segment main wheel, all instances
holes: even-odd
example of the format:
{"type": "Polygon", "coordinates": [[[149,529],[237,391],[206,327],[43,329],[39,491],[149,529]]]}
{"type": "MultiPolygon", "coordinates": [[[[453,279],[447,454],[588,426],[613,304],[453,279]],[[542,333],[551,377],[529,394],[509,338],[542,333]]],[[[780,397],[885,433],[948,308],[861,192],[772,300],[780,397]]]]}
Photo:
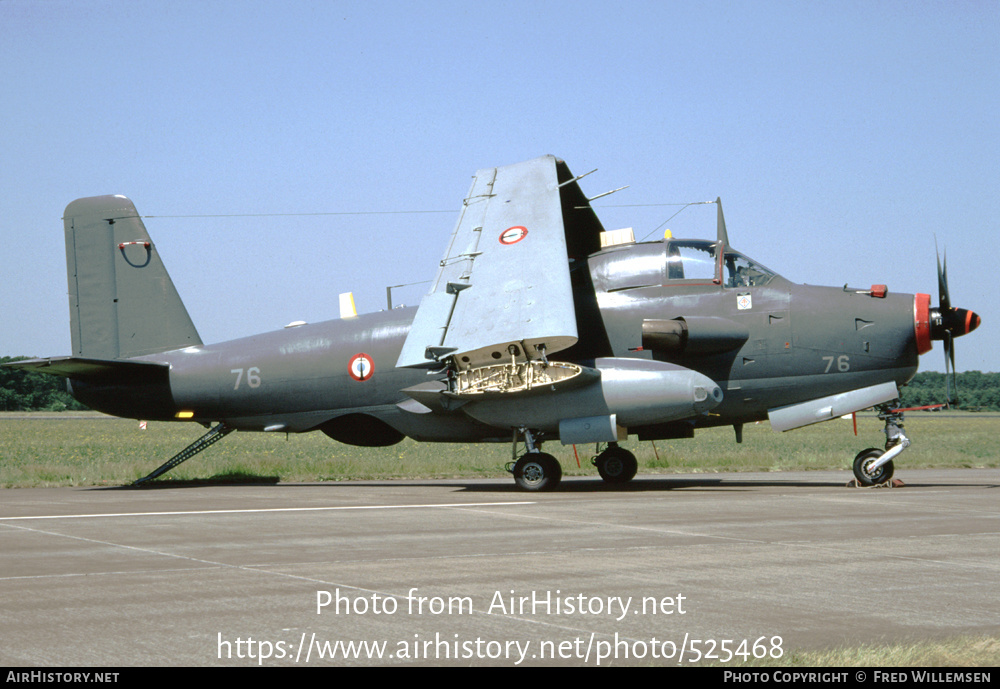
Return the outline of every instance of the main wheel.
{"type": "Polygon", "coordinates": [[[600,454],[595,461],[599,473],[604,482],[615,484],[625,483],[633,479],[637,472],[637,461],[633,453],[619,447],[611,447],[600,454]]]}
{"type": "Polygon", "coordinates": [[[873,470],[869,469],[885,452],[876,448],[868,448],[857,455],[853,464],[853,472],[860,485],[869,486],[881,484],[890,480],[894,471],[894,464],[890,461],[873,470]]]}
{"type": "Polygon", "coordinates": [[[547,453],[535,452],[526,454],[516,461],[513,470],[514,479],[519,488],[529,491],[550,491],[555,489],[561,481],[562,473],[561,466],[555,457],[547,453]]]}

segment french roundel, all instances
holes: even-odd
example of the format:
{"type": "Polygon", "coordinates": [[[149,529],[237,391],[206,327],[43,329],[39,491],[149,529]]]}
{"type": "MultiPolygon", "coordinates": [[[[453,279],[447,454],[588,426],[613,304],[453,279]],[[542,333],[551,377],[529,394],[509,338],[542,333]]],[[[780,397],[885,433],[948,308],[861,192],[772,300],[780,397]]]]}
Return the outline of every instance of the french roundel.
{"type": "Polygon", "coordinates": [[[357,381],[364,381],[368,380],[373,376],[374,370],[374,364],[372,358],[368,355],[364,353],[359,353],[350,359],[349,368],[349,373],[352,378],[357,381]]]}
{"type": "Polygon", "coordinates": [[[513,226],[503,231],[499,237],[499,243],[506,245],[512,245],[522,240],[528,234],[528,230],[523,226],[513,226]]]}

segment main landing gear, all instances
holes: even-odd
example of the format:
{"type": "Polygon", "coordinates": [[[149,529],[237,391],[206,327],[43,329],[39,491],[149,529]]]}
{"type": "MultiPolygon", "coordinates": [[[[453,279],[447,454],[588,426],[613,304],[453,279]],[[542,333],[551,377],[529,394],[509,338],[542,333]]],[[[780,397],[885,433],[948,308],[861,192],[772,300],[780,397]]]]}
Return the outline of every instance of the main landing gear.
{"type": "Polygon", "coordinates": [[[553,491],[559,484],[562,477],[562,469],[558,461],[553,455],[541,452],[541,440],[534,435],[529,429],[523,427],[514,430],[512,456],[517,457],[518,435],[522,433],[527,451],[524,455],[508,464],[507,469],[513,474],[515,482],[519,488],[529,491],[553,491]]]}
{"type": "MultiPolygon", "coordinates": [[[[541,451],[541,434],[522,427],[514,430],[512,445],[512,461],[507,464],[507,470],[513,474],[516,484],[520,489],[530,491],[551,491],[556,489],[562,479],[562,469],[557,459],[552,455],[541,451]],[[519,436],[523,436],[526,452],[517,459],[519,436]]],[[[637,472],[638,465],[634,454],[613,442],[602,452],[592,459],[592,463],[596,466],[601,477],[607,484],[623,484],[633,479],[637,472]]]]}
{"type": "Polygon", "coordinates": [[[620,447],[617,443],[611,442],[605,450],[592,459],[592,463],[596,466],[601,477],[608,484],[619,484],[626,483],[634,478],[638,467],[636,458],[632,452],[620,447]]]}
{"type": "Polygon", "coordinates": [[[903,413],[889,404],[878,405],[879,418],[885,422],[886,443],[884,451],[876,448],[869,448],[859,453],[856,457],[853,464],[853,471],[859,485],[866,486],[871,486],[885,483],[891,480],[894,470],[893,459],[910,445],[910,441],[903,432],[903,413]]]}

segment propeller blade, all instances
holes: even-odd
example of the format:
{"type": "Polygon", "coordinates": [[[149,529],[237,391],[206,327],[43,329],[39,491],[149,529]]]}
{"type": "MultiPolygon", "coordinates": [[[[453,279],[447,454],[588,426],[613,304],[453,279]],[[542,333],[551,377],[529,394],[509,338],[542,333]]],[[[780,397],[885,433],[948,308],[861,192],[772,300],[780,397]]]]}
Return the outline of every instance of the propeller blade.
{"type": "Polygon", "coordinates": [[[945,249],[943,262],[935,236],[934,241],[934,255],[937,260],[938,274],[938,297],[941,301],[940,305],[930,310],[931,340],[941,340],[944,345],[944,380],[948,406],[958,403],[958,372],[955,368],[955,338],[967,335],[977,328],[983,322],[974,311],[951,307],[951,296],[948,292],[948,250],[945,249]]]}
{"type": "Polygon", "coordinates": [[[951,375],[951,382],[952,398],[951,402],[957,405],[959,401],[957,386],[957,372],[955,364],[955,348],[953,340],[950,340],[950,347],[949,352],[951,375]]]}
{"type": "Polygon", "coordinates": [[[953,339],[950,332],[945,332],[943,339],[943,343],[945,358],[946,403],[950,406],[954,403],[952,396],[952,384],[954,376],[954,346],[953,339]]]}
{"type": "Polygon", "coordinates": [[[980,325],[981,319],[977,314],[969,310],[951,306],[947,275],[947,257],[945,249],[943,262],[935,238],[935,249],[937,264],[939,295],[939,306],[930,310],[931,332],[931,339],[943,341],[945,360],[945,374],[947,402],[949,406],[958,403],[957,374],[955,363],[955,347],[954,338],[970,333],[980,325]]]}
{"type": "Polygon", "coordinates": [[[935,237],[935,247],[937,262],[937,268],[939,288],[939,306],[942,312],[946,311],[950,309],[950,298],[947,281],[946,250],[945,251],[944,265],[942,265],[935,237]]]}

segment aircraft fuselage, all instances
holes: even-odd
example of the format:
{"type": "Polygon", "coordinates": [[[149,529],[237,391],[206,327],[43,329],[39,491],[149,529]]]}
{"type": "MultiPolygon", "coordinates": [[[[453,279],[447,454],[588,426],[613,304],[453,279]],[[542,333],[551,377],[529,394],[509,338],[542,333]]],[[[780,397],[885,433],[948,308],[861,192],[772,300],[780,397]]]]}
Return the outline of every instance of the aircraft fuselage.
{"type": "MultiPolygon", "coordinates": [[[[580,343],[559,354],[558,359],[590,366],[599,357],[670,362],[705,375],[721,387],[722,403],[698,419],[629,429],[641,438],[674,437],[696,427],[737,424],[766,418],[769,409],[887,382],[904,385],[917,371],[914,295],[794,284],[769,272],[764,279],[725,279],[725,268],[703,280],[669,276],[670,242],[654,242],[601,251],[573,269],[580,343]],[[684,320],[682,341],[670,341],[671,332],[678,320],[684,320]]],[[[408,409],[406,389],[444,376],[395,365],[417,309],[398,309],[294,327],[216,344],[194,346],[135,358],[170,365],[166,380],[73,381],[72,392],[88,406],[120,416],[157,420],[220,421],[241,430],[296,432],[323,430],[338,440],[367,445],[386,445],[408,436],[423,440],[461,442],[509,438],[510,429],[488,425],[458,410],[408,409]]],[[[708,249],[710,242],[686,243],[708,249]]],[[[561,404],[555,392],[551,403],[561,404]]]]}

